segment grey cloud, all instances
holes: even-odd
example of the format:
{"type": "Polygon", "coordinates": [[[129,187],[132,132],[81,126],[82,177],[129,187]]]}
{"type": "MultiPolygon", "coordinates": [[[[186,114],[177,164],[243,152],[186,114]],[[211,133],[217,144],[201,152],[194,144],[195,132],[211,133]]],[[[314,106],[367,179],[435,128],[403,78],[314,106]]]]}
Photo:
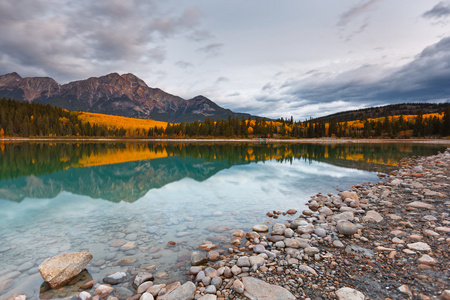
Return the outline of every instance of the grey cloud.
{"type": "Polygon", "coordinates": [[[422,15],[424,18],[433,19],[440,19],[448,17],[450,14],[450,3],[442,2],[440,2],[436,5],[430,10],[426,12],[422,15]]]}
{"type": "Polygon", "coordinates": [[[179,61],[175,63],[176,66],[182,69],[192,68],[193,66],[193,64],[188,62],[183,61],[179,61]]]}
{"type": "Polygon", "coordinates": [[[194,30],[192,34],[189,37],[193,40],[199,42],[207,40],[214,38],[214,35],[209,32],[210,31],[204,30],[194,30]]]}
{"type": "Polygon", "coordinates": [[[218,56],[220,53],[224,45],[221,43],[211,43],[204,47],[198,49],[199,52],[207,53],[206,54],[211,57],[218,56]]]}
{"type": "Polygon", "coordinates": [[[236,92],[226,95],[228,97],[236,97],[241,95],[239,92],[236,92]]]}
{"type": "Polygon", "coordinates": [[[217,84],[219,84],[225,82],[229,82],[230,80],[229,78],[221,76],[222,77],[216,78],[218,79],[214,82],[217,84]]]}
{"type": "Polygon", "coordinates": [[[295,102],[307,100],[307,104],[329,103],[337,101],[343,101],[349,103],[364,103],[368,105],[379,105],[389,103],[414,102],[421,101],[450,101],[450,95],[450,41],[450,37],[446,37],[437,43],[426,48],[409,63],[399,68],[388,70],[376,65],[366,65],[337,75],[327,74],[315,75],[299,80],[291,79],[280,85],[279,92],[288,99],[295,102]]]}
{"type": "Polygon", "coordinates": [[[76,1],[36,0],[18,0],[16,1],[0,1],[0,24],[2,31],[0,38],[0,68],[6,72],[22,70],[24,76],[40,74],[55,77],[59,81],[90,76],[94,73],[104,73],[127,68],[131,69],[142,68],[143,63],[149,64],[164,62],[166,55],[164,41],[171,36],[182,33],[188,35],[197,30],[202,17],[200,12],[195,6],[182,10],[162,11],[157,1],[147,0],[99,0],[95,1],[83,0],[76,1]]]}
{"type": "Polygon", "coordinates": [[[353,7],[342,14],[339,19],[337,25],[342,27],[345,26],[359,16],[367,11],[372,6],[378,2],[382,1],[380,0],[368,0],[368,1],[353,7]]]}

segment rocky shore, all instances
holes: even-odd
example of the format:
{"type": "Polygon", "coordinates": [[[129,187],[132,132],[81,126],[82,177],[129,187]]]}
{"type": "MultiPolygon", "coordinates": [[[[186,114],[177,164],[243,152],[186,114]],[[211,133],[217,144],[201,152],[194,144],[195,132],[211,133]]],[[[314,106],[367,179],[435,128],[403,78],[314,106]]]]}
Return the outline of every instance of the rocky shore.
{"type": "MultiPolygon", "coordinates": [[[[380,182],[353,186],[350,190],[328,195],[319,194],[312,196],[308,203],[309,209],[299,212],[292,210],[286,212],[272,211],[262,218],[261,224],[254,225],[251,231],[235,230],[230,233],[229,246],[222,249],[210,241],[204,241],[190,257],[190,281],[156,284],[153,273],[129,268],[106,277],[90,280],[77,279],[82,283],[74,298],[83,299],[129,299],[133,300],[170,299],[199,299],[203,300],[220,299],[450,299],[450,148],[443,153],[433,156],[408,159],[400,162],[401,168],[388,174],[379,174],[380,182]],[[277,221],[281,215],[289,216],[286,222],[277,221]]],[[[17,295],[7,299],[26,300],[26,295],[17,295]]]]}

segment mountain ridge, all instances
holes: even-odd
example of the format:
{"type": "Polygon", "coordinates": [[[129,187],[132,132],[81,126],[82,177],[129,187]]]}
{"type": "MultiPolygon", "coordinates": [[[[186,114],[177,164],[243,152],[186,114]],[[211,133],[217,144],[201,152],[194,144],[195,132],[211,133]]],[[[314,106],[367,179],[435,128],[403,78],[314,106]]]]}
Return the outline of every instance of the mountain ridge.
{"type": "Polygon", "coordinates": [[[423,114],[438,113],[442,113],[450,103],[401,103],[399,104],[395,104],[365,108],[356,110],[350,110],[336,113],[312,119],[307,121],[316,122],[322,121],[325,122],[329,122],[333,120],[340,122],[360,120],[368,118],[374,119],[387,116],[404,115],[417,115],[419,111],[423,114]]]}
{"type": "Polygon", "coordinates": [[[115,115],[136,118],[153,119],[159,121],[178,123],[182,121],[188,122],[197,121],[203,121],[207,118],[220,119],[225,119],[229,116],[234,117],[256,118],[250,114],[233,112],[218,105],[209,99],[200,95],[188,100],[168,93],[158,88],[149,87],[143,80],[131,73],[122,74],[112,73],[103,76],[74,81],[64,84],[60,84],[50,77],[21,77],[18,73],[14,72],[0,76],[0,96],[25,101],[49,104],[70,110],[74,110],[115,115]]]}

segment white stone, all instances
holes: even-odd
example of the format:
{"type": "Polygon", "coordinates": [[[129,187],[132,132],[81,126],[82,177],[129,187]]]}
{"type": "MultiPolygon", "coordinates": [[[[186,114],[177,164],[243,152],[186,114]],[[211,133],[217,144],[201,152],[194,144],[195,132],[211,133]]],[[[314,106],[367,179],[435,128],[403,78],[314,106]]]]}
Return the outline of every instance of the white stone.
{"type": "Polygon", "coordinates": [[[354,289],[348,287],[344,287],[336,291],[336,294],[339,300],[364,300],[365,298],[364,294],[354,289]]]}

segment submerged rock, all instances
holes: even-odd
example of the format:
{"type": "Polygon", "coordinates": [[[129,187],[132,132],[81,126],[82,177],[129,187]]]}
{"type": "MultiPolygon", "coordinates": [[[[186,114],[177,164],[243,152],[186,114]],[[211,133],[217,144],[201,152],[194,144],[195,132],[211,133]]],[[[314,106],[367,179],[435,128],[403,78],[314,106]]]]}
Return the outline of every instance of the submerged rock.
{"type": "Polygon", "coordinates": [[[78,252],[74,253],[64,254],[49,258],[39,265],[39,271],[43,279],[53,288],[60,287],[68,283],[71,279],[79,274],[83,270],[84,270],[89,262],[93,257],[92,253],[86,252],[78,252]]]}
{"type": "Polygon", "coordinates": [[[116,273],[109,275],[104,278],[103,277],[103,282],[108,284],[115,285],[121,283],[127,277],[126,273],[122,272],[116,272],[116,273]]]}
{"type": "Polygon", "coordinates": [[[193,251],[191,255],[191,265],[193,266],[197,266],[202,265],[208,262],[208,260],[206,256],[201,253],[197,251],[193,251]]]}

